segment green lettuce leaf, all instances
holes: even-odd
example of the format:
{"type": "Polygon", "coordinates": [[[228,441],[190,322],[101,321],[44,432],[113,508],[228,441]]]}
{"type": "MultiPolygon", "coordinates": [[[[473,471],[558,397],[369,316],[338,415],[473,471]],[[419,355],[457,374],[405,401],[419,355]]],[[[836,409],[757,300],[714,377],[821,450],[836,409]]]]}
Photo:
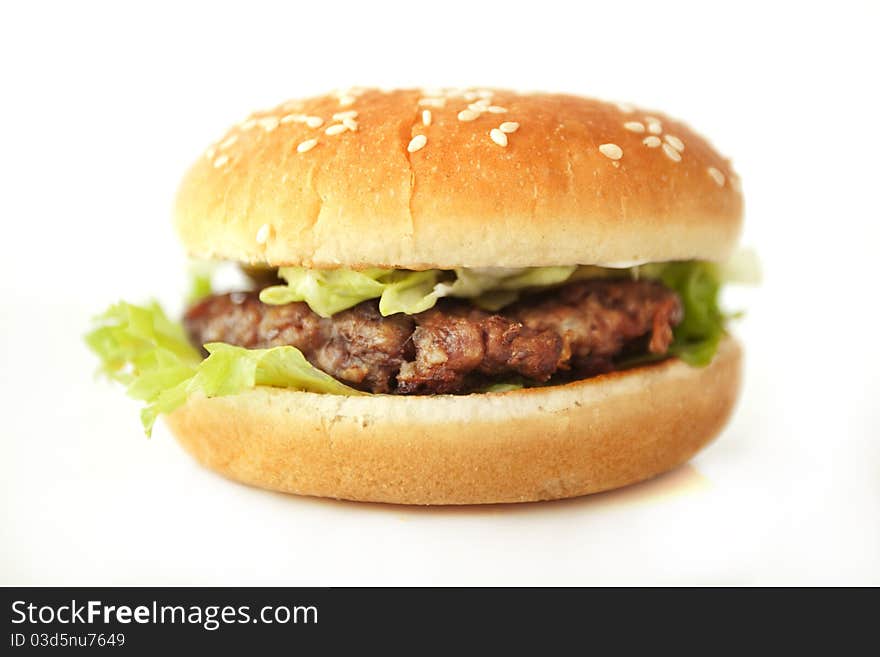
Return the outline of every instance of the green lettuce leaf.
{"type": "Polygon", "coordinates": [[[186,298],[187,302],[191,304],[199,301],[209,296],[213,293],[212,282],[210,275],[198,274],[194,274],[191,278],[189,291],[186,298]]]}
{"type": "Polygon", "coordinates": [[[299,350],[291,346],[282,346],[265,349],[248,349],[222,343],[209,343],[204,346],[209,354],[197,371],[190,387],[191,392],[197,390],[210,397],[228,395],[258,386],[268,386],[290,388],[307,391],[341,395],[359,395],[366,394],[342,383],[310,364],[299,350]]]}
{"type": "Polygon", "coordinates": [[[386,285],[378,280],[382,277],[391,274],[392,270],[370,269],[362,271],[344,270],[316,270],[299,267],[281,267],[278,273],[288,284],[269,287],[262,290],[259,297],[265,303],[277,305],[300,301],[305,301],[312,310],[323,317],[328,317],[368,299],[381,297],[386,285]]]}
{"type": "Polygon", "coordinates": [[[496,311],[515,301],[523,289],[545,287],[562,283],[569,279],[576,270],[577,266],[559,266],[557,267],[540,267],[516,269],[495,268],[481,269],[455,269],[455,280],[449,283],[442,283],[437,286],[437,295],[472,299],[475,305],[489,311],[496,311]]]}
{"type": "Polygon", "coordinates": [[[399,313],[415,314],[433,307],[439,298],[447,296],[472,299],[476,305],[488,310],[495,311],[515,301],[522,290],[559,284],[569,279],[578,268],[574,266],[510,269],[498,268],[412,271],[371,269],[361,271],[345,270],[312,270],[300,267],[281,267],[278,275],[286,281],[286,285],[272,286],[261,291],[260,298],[265,304],[282,304],[304,300],[319,316],[328,317],[368,299],[379,298],[379,309],[383,316],[399,313]]]}
{"type": "Polygon", "coordinates": [[[401,270],[393,273],[386,278],[385,286],[380,296],[379,307],[380,313],[385,316],[401,312],[407,314],[416,314],[424,311],[434,306],[438,298],[436,290],[438,280],[443,273],[439,270],[430,270],[418,272],[401,270]]]}
{"type": "Polygon", "coordinates": [[[704,366],[710,363],[725,332],[724,324],[725,318],[719,307],[719,294],[722,282],[719,266],[712,263],[700,261],[681,261],[640,267],[642,275],[660,280],[666,286],[678,293],[683,307],[683,320],[673,331],[674,339],[668,351],[693,366],[704,366]]]}
{"type": "Polygon", "coordinates": [[[330,394],[351,395],[364,394],[339,382],[327,374],[313,367],[296,348],[289,346],[252,350],[220,343],[204,345],[210,355],[203,360],[201,354],[189,342],[181,325],[170,320],[157,303],[141,306],[120,302],[95,319],[95,325],[85,338],[87,344],[101,360],[100,371],[112,379],[126,385],[129,396],[147,403],[140,416],[148,436],[158,415],[171,412],[186,402],[192,394],[201,394],[211,397],[236,394],[259,385],[282,387],[330,394]]]}
{"type": "Polygon", "coordinates": [[[213,293],[213,288],[212,281],[215,268],[215,263],[201,260],[191,260],[188,267],[190,286],[186,298],[187,304],[193,304],[209,296],[213,293]]]}

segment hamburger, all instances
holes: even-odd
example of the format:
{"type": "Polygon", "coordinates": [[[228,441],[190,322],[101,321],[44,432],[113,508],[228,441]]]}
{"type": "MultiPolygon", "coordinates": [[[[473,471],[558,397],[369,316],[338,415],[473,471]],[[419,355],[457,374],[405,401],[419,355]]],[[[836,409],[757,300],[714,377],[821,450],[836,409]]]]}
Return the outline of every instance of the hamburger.
{"type": "Polygon", "coordinates": [[[102,360],[102,370],[145,404],[141,418],[148,433],[160,414],[187,451],[204,465],[234,480],[287,493],[404,504],[468,504],[536,501],[583,495],[639,482],[682,464],[719,433],[732,411],[740,385],[741,349],[727,331],[718,298],[741,227],[742,197],[732,165],[688,126],[661,113],[569,95],[525,94],[490,89],[354,90],[289,102],[245,118],[209,147],[186,174],[176,198],[175,223],[185,248],[196,259],[237,263],[249,282],[240,289],[214,291],[203,285],[178,323],[156,305],[116,304],[98,318],[86,341],[102,360]]]}

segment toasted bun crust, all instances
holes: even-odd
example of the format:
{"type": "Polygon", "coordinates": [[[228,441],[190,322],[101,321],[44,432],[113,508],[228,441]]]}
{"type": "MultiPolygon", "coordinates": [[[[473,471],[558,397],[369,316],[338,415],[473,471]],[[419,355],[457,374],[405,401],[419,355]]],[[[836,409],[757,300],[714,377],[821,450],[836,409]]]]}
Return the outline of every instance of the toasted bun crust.
{"type": "Polygon", "coordinates": [[[182,445],[200,462],[226,476],[251,485],[291,493],[367,501],[412,504],[461,504],[521,502],[571,497],[611,489],[647,479],[683,463],[720,431],[730,414],[739,390],[741,351],[735,340],[726,338],[710,366],[696,369],[674,359],[657,365],[597,377],[568,385],[482,395],[405,397],[393,396],[347,397],[265,388],[229,397],[193,399],[166,419],[182,445]]]}
{"type": "Polygon", "coordinates": [[[685,259],[723,260],[735,245],[741,222],[742,200],[731,164],[686,125],[661,114],[569,95],[519,94],[508,91],[353,90],[347,93],[289,102],[253,115],[230,130],[199,159],[184,178],[176,203],[176,222],[184,244],[193,256],[276,266],[429,268],[569,265],[573,264],[628,265],[639,262],[685,259]],[[492,132],[501,145],[489,134],[504,122],[519,124],[513,133],[492,132]],[[420,134],[428,141],[417,151],[412,140],[420,134]]]}

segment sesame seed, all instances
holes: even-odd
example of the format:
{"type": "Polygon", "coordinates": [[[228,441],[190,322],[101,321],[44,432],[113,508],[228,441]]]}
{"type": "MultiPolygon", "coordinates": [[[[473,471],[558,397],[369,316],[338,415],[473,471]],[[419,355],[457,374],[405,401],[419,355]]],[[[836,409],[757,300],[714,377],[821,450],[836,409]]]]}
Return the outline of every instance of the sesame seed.
{"type": "Polygon", "coordinates": [[[508,145],[508,139],[507,134],[503,132],[499,128],[495,128],[490,131],[489,135],[493,142],[494,142],[500,146],[505,147],[508,145]]]}
{"type": "Polygon", "coordinates": [[[426,109],[422,111],[422,123],[426,126],[430,126],[432,122],[432,114],[430,110],[426,109]]]}
{"type": "Polygon", "coordinates": [[[623,113],[628,114],[632,113],[636,110],[631,104],[627,103],[615,103],[616,107],[623,113]]]}
{"type": "Polygon", "coordinates": [[[342,123],[348,130],[353,131],[357,131],[358,127],[358,122],[352,118],[348,117],[342,119],[342,123]]]}
{"type": "Polygon", "coordinates": [[[213,161],[213,168],[219,168],[226,164],[229,160],[229,158],[226,154],[222,154],[213,161]]]}
{"type": "Polygon", "coordinates": [[[657,136],[647,136],[643,141],[643,144],[650,148],[655,148],[660,146],[662,142],[657,136]]]}
{"type": "Polygon", "coordinates": [[[339,105],[345,107],[350,106],[356,101],[356,97],[352,95],[344,95],[339,97],[339,105]]]}
{"type": "Polygon", "coordinates": [[[259,125],[267,132],[271,132],[279,125],[279,121],[278,117],[272,116],[268,116],[258,120],[259,125]]]}
{"type": "Polygon", "coordinates": [[[611,143],[607,143],[599,145],[598,149],[601,153],[610,159],[615,160],[619,160],[623,155],[623,151],[618,145],[611,143]]]}
{"type": "Polygon", "coordinates": [[[308,152],[315,147],[318,143],[317,139],[313,138],[304,141],[298,144],[297,148],[297,152],[302,153],[308,152]]]}
{"type": "Polygon", "coordinates": [[[638,133],[643,133],[645,130],[645,126],[641,122],[635,121],[631,121],[624,123],[624,128],[627,130],[638,133]]]}
{"type": "Polygon", "coordinates": [[[213,145],[206,150],[205,155],[206,159],[211,160],[213,159],[215,154],[216,154],[216,149],[213,145]]]}
{"type": "Polygon", "coordinates": [[[285,124],[293,122],[300,123],[304,123],[306,120],[306,116],[301,114],[290,114],[283,116],[280,120],[280,124],[285,124]]]}
{"type": "Polygon", "coordinates": [[[248,119],[241,123],[240,128],[245,131],[249,130],[256,126],[257,122],[256,119],[248,119]]]}
{"type": "Polygon", "coordinates": [[[507,109],[503,107],[494,105],[487,107],[487,111],[491,113],[497,114],[506,113],[507,109]]]}
{"type": "Polygon", "coordinates": [[[317,128],[321,126],[324,122],[322,118],[317,116],[307,116],[305,120],[306,125],[311,128],[317,128]]]}
{"type": "Polygon", "coordinates": [[[347,130],[346,126],[340,123],[331,125],[325,129],[325,134],[331,136],[339,135],[347,130]]]}
{"type": "Polygon", "coordinates": [[[355,110],[347,110],[349,111],[338,112],[333,115],[333,120],[338,121],[342,121],[347,118],[352,119],[356,118],[358,116],[358,112],[355,110]]]}
{"type": "Polygon", "coordinates": [[[667,143],[679,152],[683,152],[685,149],[683,142],[678,138],[672,135],[667,134],[663,137],[667,143]]]}
{"type": "Polygon", "coordinates": [[[425,97],[427,98],[422,98],[417,102],[421,106],[430,107],[441,108],[445,107],[446,100],[445,98],[425,97]]]}
{"type": "Polygon", "coordinates": [[[481,111],[485,111],[491,104],[491,100],[488,98],[482,97],[471,105],[478,107],[481,111]]]}
{"type": "Polygon", "coordinates": [[[258,230],[255,237],[257,244],[265,244],[268,240],[272,231],[272,227],[268,224],[263,224],[258,230]]]}
{"type": "Polygon", "coordinates": [[[457,116],[459,121],[473,121],[479,117],[478,113],[468,109],[459,112],[457,116]]]}
{"type": "Polygon", "coordinates": [[[662,146],[663,151],[669,158],[675,162],[680,162],[682,158],[680,153],[674,148],[668,144],[664,143],[662,146]]]}
{"type": "Polygon", "coordinates": [[[500,124],[499,129],[504,133],[508,133],[508,134],[516,132],[519,129],[520,125],[518,122],[512,122],[508,121],[500,124]]]}
{"type": "Polygon", "coordinates": [[[648,130],[651,134],[658,135],[662,133],[662,123],[658,119],[651,117],[646,117],[647,127],[648,130]]]}
{"type": "Polygon", "coordinates": [[[719,187],[723,187],[725,182],[725,176],[721,171],[714,167],[709,166],[707,170],[708,173],[719,187]]]}
{"type": "Polygon", "coordinates": [[[478,94],[474,91],[468,91],[464,92],[463,97],[467,102],[473,101],[479,98],[478,94]]]}
{"type": "Polygon", "coordinates": [[[468,105],[468,109],[473,112],[480,113],[484,112],[489,107],[476,103],[472,103],[468,105]]]}
{"type": "Polygon", "coordinates": [[[491,99],[494,94],[494,92],[490,90],[486,89],[480,89],[482,90],[477,90],[477,94],[480,99],[491,99]]]}
{"type": "Polygon", "coordinates": [[[407,147],[407,151],[411,153],[415,152],[421,149],[426,145],[427,141],[427,136],[419,134],[413,137],[410,141],[407,147]]]}
{"type": "Polygon", "coordinates": [[[224,150],[229,147],[233,145],[238,139],[238,134],[233,134],[218,145],[219,150],[224,150]]]}

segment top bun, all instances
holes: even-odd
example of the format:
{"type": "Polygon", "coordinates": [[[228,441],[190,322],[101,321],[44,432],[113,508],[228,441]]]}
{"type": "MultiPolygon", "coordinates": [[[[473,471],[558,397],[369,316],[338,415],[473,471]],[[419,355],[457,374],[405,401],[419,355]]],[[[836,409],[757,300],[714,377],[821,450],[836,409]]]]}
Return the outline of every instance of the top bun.
{"type": "Polygon", "coordinates": [[[183,242],[193,256],[273,266],[426,268],[543,266],[581,264],[627,266],[641,262],[692,259],[723,260],[734,247],[741,223],[742,197],[730,163],[689,127],[660,113],[568,95],[524,94],[499,90],[354,90],[288,103],[255,114],[235,126],[194,164],[183,180],[176,202],[176,222],[183,242]]]}

